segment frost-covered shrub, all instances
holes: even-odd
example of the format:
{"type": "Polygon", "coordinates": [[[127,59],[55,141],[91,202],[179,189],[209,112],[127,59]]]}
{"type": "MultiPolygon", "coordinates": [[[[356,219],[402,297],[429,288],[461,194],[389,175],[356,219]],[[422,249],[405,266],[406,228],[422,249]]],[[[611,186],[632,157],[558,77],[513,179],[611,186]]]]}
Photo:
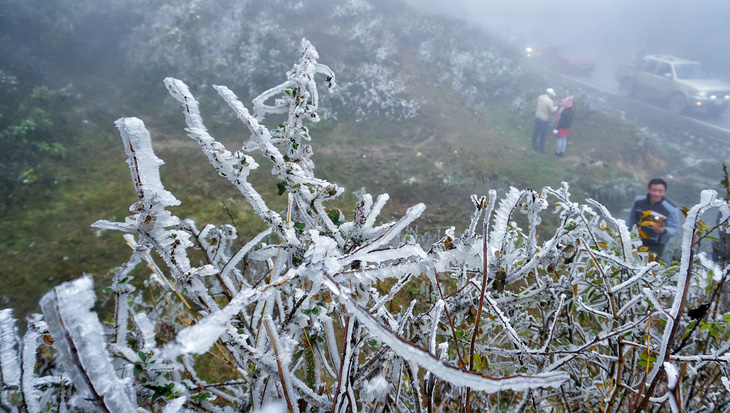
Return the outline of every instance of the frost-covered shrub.
{"type": "Polygon", "coordinates": [[[397,47],[394,35],[383,22],[382,13],[376,13],[366,0],[351,1],[344,4],[334,1],[318,3],[312,1],[295,3],[279,0],[262,3],[246,1],[232,3],[220,0],[199,0],[188,3],[146,0],[151,13],[146,14],[142,23],[135,28],[127,42],[127,53],[132,63],[152,73],[173,73],[179,77],[189,79],[202,86],[210,82],[226,83],[247,94],[242,98],[250,99],[268,86],[283,81],[281,76],[295,58],[296,40],[303,37],[293,21],[305,22],[317,19],[317,27],[310,27],[308,32],[328,34],[337,38],[337,43],[343,43],[346,53],[342,57],[344,68],[340,71],[340,92],[323,100],[330,106],[325,115],[335,117],[337,112],[353,106],[362,107],[356,116],[361,117],[385,116],[392,119],[401,119],[416,116],[419,104],[409,98],[405,85],[406,76],[396,70],[397,47]]]}
{"type": "Polygon", "coordinates": [[[358,69],[357,76],[349,82],[335,90],[333,99],[340,103],[342,107],[349,107],[356,108],[355,116],[357,120],[363,120],[374,116],[384,116],[388,118],[397,120],[411,118],[417,115],[420,105],[416,102],[398,97],[405,91],[405,81],[402,76],[397,76],[391,68],[378,64],[365,64],[358,69]]]}
{"type": "Polygon", "coordinates": [[[156,73],[172,73],[202,86],[210,82],[225,83],[248,94],[241,98],[250,98],[269,85],[281,81],[280,75],[294,58],[295,42],[304,33],[327,40],[327,48],[339,54],[339,92],[322,98],[328,109],[323,115],[336,117],[338,113],[351,113],[349,108],[357,107],[357,119],[383,116],[395,120],[416,117],[420,106],[417,89],[424,86],[410,78],[404,67],[416,61],[430,68],[473,108],[481,108],[491,99],[516,92],[521,73],[514,51],[496,39],[449,19],[427,16],[414,10],[408,13],[391,13],[387,9],[405,6],[364,0],[291,2],[278,0],[262,3],[247,1],[232,3],[220,0],[200,0],[183,4],[161,0],[138,0],[149,3],[148,8],[155,11],[145,15],[142,23],[135,28],[127,44],[128,54],[132,62],[156,73]]]}
{"type": "Polygon", "coordinates": [[[165,72],[192,79],[201,84],[206,84],[213,75],[216,81],[233,82],[237,88],[241,88],[252,96],[274,82],[281,81],[281,75],[295,55],[291,52],[296,50],[296,42],[289,32],[280,25],[280,18],[266,7],[258,11],[250,1],[231,2],[217,0],[198,0],[184,3],[159,1],[149,1],[148,8],[154,12],[145,14],[143,22],[134,29],[127,43],[127,52],[130,62],[155,73],[165,72]],[[258,14],[255,19],[250,17],[254,13],[258,14]]]}
{"type": "Polygon", "coordinates": [[[356,17],[361,16],[373,10],[373,6],[365,0],[348,0],[345,4],[336,6],[333,13],[334,17],[356,17]]]}
{"type": "Polygon", "coordinates": [[[442,18],[428,17],[421,17],[409,22],[407,34],[418,44],[418,59],[441,74],[439,81],[449,83],[456,94],[463,97],[468,105],[477,108],[482,107],[490,98],[510,95],[519,90],[519,81],[522,73],[518,61],[518,56],[510,46],[501,42],[494,37],[476,30],[465,28],[462,24],[442,18]]]}
{"type": "Polygon", "coordinates": [[[409,99],[408,77],[401,69],[397,55],[400,49],[397,38],[399,34],[394,33],[392,21],[386,22],[382,13],[365,0],[353,0],[343,5],[336,7],[330,20],[332,24],[327,30],[328,34],[344,40],[347,45],[347,54],[342,60],[348,64],[340,67],[339,72],[345,75],[341,76],[340,87],[333,93],[331,102],[324,100],[340,109],[357,108],[355,115],[357,120],[381,116],[398,120],[415,117],[418,113],[420,105],[416,100],[409,99]]]}
{"type": "Polygon", "coordinates": [[[499,200],[495,191],[471,198],[472,218],[462,235],[451,229],[429,247],[418,246],[408,229],[426,207],[415,204],[398,221],[382,223],[377,219],[389,196],[362,193],[351,215],[327,206],[344,189],[314,176],[309,130],[305,123],[318,121],[319,81],[334,86],[334,73],[319,62],[314,46],[303,40],[301,58],[287,74],[286,81],[255,98],[252,114],[225,85],[214,88],[249,131],[239,149],[228,149],[207,132],[195,96],[181,80],[166,78],[165,85],[182,110],[190,138],[197,142],[217,174],[236,187],[268,228],[249,239],[240,239],[236,227],[203,225],[173,215],[169,209],[181,203],[163,187],[152,137],[139,118],[122,118],[117,121],[137,198],[124,222],[97,221],[93,227],[124,231],[131,258],[116,269],[113,284],[105,290],[116,298],[115,319],[102,325],[92,310],[95,296],[90,275],[58,286],[41,299],[42,314],[29,317],[26,335],[20,338],[10,309],[0,310],[0,406],[9,411],[68,411],[69,407],[91,411],[135,412],[332,411],[458,411],[584,410],[644,411],[648,408],[723,411],[729,406],[727,310],[714,302],[729,272],[693,250],[695,237],[707,228],[698,220],[709,208],[720,208],[724,220],[730,209],[713,191],[703,191],[700,203],[686,213],[680,263],[663,263],[636,249],[640,242],[601,205],[589,199],[585,205],[572,201],[567,185],[542,191],[510,189],[499,200]],[[284,211],[275,212],[247,177],[262,161],[268,163],[288,201],[284,211]],[[541,240],[537,235],[544,214],[552,212],[560,222],[551,237],[541,240]],[[203,374],[198,362],[204,353],[219,358],[214,374],[203,374]],[[274,128],[264,124],[268,114],[283,114],[287,119],[274,128]],[[418,293],[418,299],[403,301],[408,290],[418,293]],[[131,282],[139,271],[148,275],[142,282],[131,282]]]}

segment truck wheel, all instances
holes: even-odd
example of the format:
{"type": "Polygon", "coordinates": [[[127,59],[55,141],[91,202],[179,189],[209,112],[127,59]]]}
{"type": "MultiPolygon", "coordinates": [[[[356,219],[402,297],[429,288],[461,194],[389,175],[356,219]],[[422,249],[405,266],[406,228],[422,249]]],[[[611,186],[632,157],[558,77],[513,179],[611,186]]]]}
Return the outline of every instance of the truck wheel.
{"type": "Polygon", "coordinates": [[[668,108],[672,113],[679,114],[683,113],[686,109],[687,104],[686,99],[683,94],[678,93],[674,93],[669,100],[668,108]]]}
{"type": "Polygon", "coordinates": [[[624,96],[632,96],[635,92],[635,83],[632,79],[628,78],[624,78],[620,85],[620,93],[624,96]]]}

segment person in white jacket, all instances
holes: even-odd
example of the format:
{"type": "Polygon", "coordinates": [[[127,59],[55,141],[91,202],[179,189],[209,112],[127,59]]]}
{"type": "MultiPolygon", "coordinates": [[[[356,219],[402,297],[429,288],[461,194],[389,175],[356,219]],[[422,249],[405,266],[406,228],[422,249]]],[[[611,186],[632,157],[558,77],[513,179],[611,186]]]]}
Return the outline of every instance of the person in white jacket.
{"type": "Polygon", "coordinates": [[[544,153],[546,136],[549,129],[549,121],[552,114],[558,109],[553,99],[556,97],[555,93],[552,88],[548,88],[545,93],[540,95],[537,100],[535,115],[535,126],[532,139],[532,146],[534,150],[544,153]]]}

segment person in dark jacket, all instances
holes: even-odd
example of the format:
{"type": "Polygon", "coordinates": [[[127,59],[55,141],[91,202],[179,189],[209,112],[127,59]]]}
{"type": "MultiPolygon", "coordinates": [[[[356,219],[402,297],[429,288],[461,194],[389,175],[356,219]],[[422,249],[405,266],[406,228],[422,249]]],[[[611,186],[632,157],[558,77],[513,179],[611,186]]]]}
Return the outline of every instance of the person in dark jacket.
{"type": "Polygon", "coordinates": [[[656,178],[649,181],[647,194],[636,197],[632,206],[627,224],[630,230],[635,226],[639,226],[639,232],[643,245],[660,257],[664,254],[664,249],[668,240],[679,232],[679,211],[676,205],[665,197],[667,185],[663,179],[656,178]]]}
{"type": "Polygon", "coordinates": [[[564,156],[565,149],[567,144],[567,138],[569,134],[574,115],[573,101],[573,97],[566,97],[562,102],[559,110],[556,116],[556,126],[554,132],[556,136],[557,140],[555,156],[559,157],[564,156]]]}

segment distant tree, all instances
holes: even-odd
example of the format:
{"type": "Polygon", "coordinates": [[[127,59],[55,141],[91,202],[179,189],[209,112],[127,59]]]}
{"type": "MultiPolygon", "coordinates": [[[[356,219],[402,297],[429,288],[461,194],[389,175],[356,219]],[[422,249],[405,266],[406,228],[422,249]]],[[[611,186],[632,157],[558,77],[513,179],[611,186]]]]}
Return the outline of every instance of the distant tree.
{"type": "Polygon", "coordinates": [[[51,159],[65,157],[67,138],[64,134],[65,130],[54,122],[59,116],[57,107],[71,99],[67,90],[52,90],[42,86],[33,87],[10,74],[0,69],[0,94],[4,97],[0,102],[0,145],[4,148],[0,152],[0,213],[4,214],[6,210],[20,195],[22,187],[33,188],[35,183],[46,183],[53,179],[52,174],[43,167],[51,159]]]}
{"type": "Polygon", "coordinates": [[[334,72],[319,62],[314,46],[303,40],[301,57],[287,74],[287,80],[254,98],[252,114],[226,86],[214,88],[249,132],[240,149],[231,151],[209,134],[200,115],[198,102],[183,81],[167,77],[164,84],[183,110],[189,136],[197,143],[217,174],[235,186],[269,228],[234,249],[236,227],[204,225],[171,214],[178,201],[160,182],[160,165],[149,132],[137,117],[117,120],[137,198],[124,222],[97,221],[93,227],[124,231],[131,258],[116,269],[113,284],[104,291],[116,300],[115,318],[103,324],[92,310],[96,298],[89,275],[58,286],[41,299],[42,315],[30,316],[26,334],[20,338],[10,308],[0,311],[0,406],[9,411],[85,410],[123,412],[146,411],[312,411],[580,411],[725,410],[729,407],[728,351],[730,347],[727,309],[707,297],[728,272],[695,251],[695,238],[705,230],[700,216],[712,207],[728,216],[730,207],[712,191],[703,191],[700,202],[686,213],[680,263],[663,263],[650,253],[637,250],[641,242],[603,206],[589,199],[585,205],[572,201],[567,184],[539,191],[511,189],[499,200],[495,191],[471,198],[473,217],[463,235],[448,230],[443,238],[425,248],[403,232],[426,208],[415,204],[396,222],[378,223],[378,216],[389,196],[362,194],[350,218],[326,204],[344,192],[342,187],[315,177],[308,123],[317,121],[320,98],[316,81],[335,87],[334,72]],[[280,194],[287,197],[287,208],[276,212],[247,178],[259,165],[254,155],[271,166],[280,194]],[[550,238],[539,240],[536,232],[549,206],[561,222],[550,238]],[[278,127],[263,124],[271,113],[287,117],[278,127]],[[408,288],[419,291],[418,300],[404,301],[408,288]],[[135,274],[147,272],[145,281],[132,283],[135,274]],[[202,365],[216,363],[212,373],[202,365]],[[693,310],[707,304],[702,315],[693,310]]]}

